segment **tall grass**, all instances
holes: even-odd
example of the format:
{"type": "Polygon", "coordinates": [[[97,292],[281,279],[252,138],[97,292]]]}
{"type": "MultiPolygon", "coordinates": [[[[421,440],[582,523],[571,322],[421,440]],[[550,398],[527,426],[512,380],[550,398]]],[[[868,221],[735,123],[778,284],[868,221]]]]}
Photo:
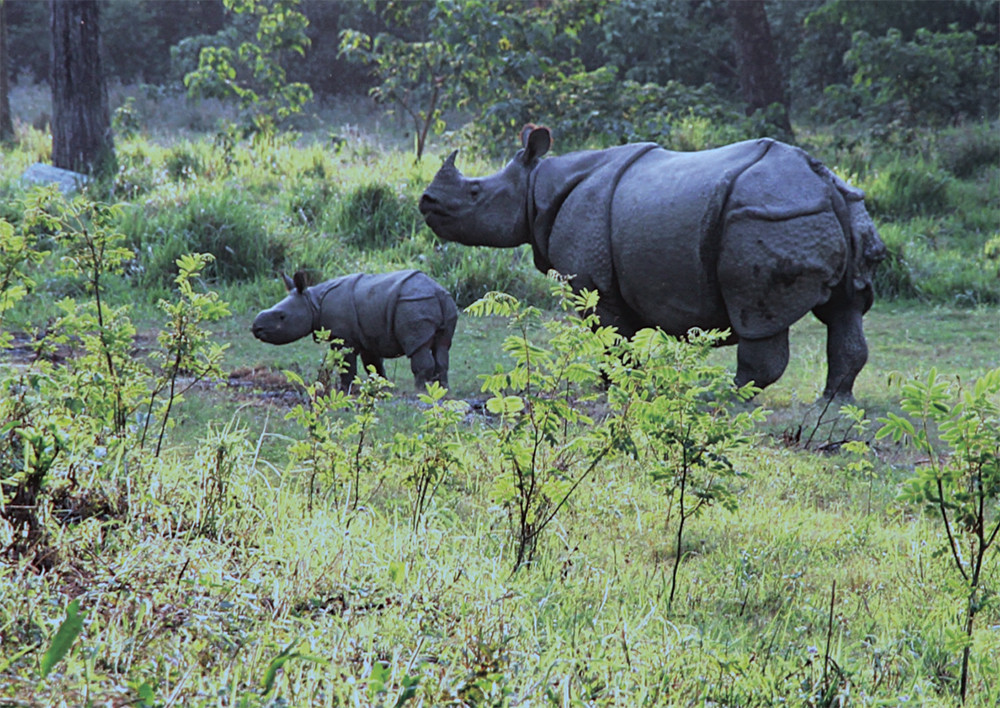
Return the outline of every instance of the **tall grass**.
{"type": "MultiPolygon", "coordinates": [[[[495,450],[484,444],[499,423],[482,409],[478,376],[505,366],[500,338],[463,322],[452,353],[455,385],[471,408],[437,443],[461,460],[421,508],[421,524],[411,523],[412,465],[390,447],[418,429],[399,422],[420,413],[419,403],[402,396],[380,403],[364,450],[376,460],[361,503],[343,480],[311,489],[310,460],[286,454],[298,432],[283,419],[288,408],[247,392],[195,391],[158,461],[111,457],[103,446],[72,449],[72,464],[53,470],[47,505],[36,510],[50,540],[48,556],[0,564],[0,698],[13,703],[376,705],[956,705],[956,600],[963,599],[941,554],[936,520],[897,499],[900,486],[921,459],[890,442],[873,442],[868,474],[839,445],[858,434],[843,418],[822,433],[822,451],[803,444],[817,412],[800,401],[815,399],[822,341],[812,321],[783,381],[757,399],[778,409],[754,446],[733,456],[741,471],[738,512],[716,507],[691,520],[679,548],[671,492],[654,480],[638,452],[598,464],[548,530],[527,571],[514,576],[495,450]],[[38,658],[53,645],[72,600],[80,601],[80,634],[44,679],[38,658]],[[672,565],[679,557],[684,581],[673,603],[667,603],[672,565]]],[[[472,249],[438,242],[412,213],[416,197],[438,166],[363,140],[337,147],[327,141],[225,146],[206,136],[155,142],[140,132],[120,145],[121,172],[113,194],[128,205],[119,227],[138,251],[137,260],[107,293],[125,304],[164,293],[173,272],[169,254],[187,249],[213,252],[220,270],[205,277],[237,305],[215,335],[234,344],[233,361],[304,371],[320,354],[312,341],[266,353],[246,330],[252,312],[282,296],[274,271],[307,264],[330,276],[357,270],[420,266],[441,281],[464,304],[490,289],[508,289],[527,302],[547,303],[548,287],[526,250],[472,249]],[[362,227],[367,219],[403,227],[352,241],[343,226],[362,227]],[[347,195],[367,189],[381,195],[347,218],[347,195]]],[[[943,362],[967,379],[995,365],[996,310],[896,306],[889,300],[915,297],[947,305],[996,302],[996,260],[989,260],[997,181],[992,166],[951,167],[934,154],[881,156],[859,148],[852,153],[893,257],[879,275],[880,302],[866,320],[873,356],[856,390],[879,411],[899,412],[893,373],[943,362]],[[931,194],[936,207],[906,205],[917,194],[931,194]]],[[[997,605],[986,603],[973,642],[969,706],[995,706],[1000,698],[997,605]]],[[[15,182],[28,153],[14,152],[0,173],[14,224],[23,191],[15,182]]],[[[26,305],[72,292],[73,284],[51,277],[51,261],[26,305]]],[[[66,390],[67,411],[42,432],[51,437],[87,413],[66,390]]],[[[600,389],[566,399],[598,421],[605,413],[600,389]]],[[[21,311],[3,322],[36,326],[43,321],[21,311]]],[[[462,170],[485,175],[498,165],[474,161],[462,170]]],[[[554,441],[568,421],[545,419],[554,441]]],[[[556,465],[544,471],[557,486],[566,471],[556,465]]],[[[9,526],[0,524],[0,547],[14,542],[9,526]]],[[[32,390],[29,376],[10,392],[32,390]]],[[[580,449],[558,451],[571,463],[580,449]]]]}

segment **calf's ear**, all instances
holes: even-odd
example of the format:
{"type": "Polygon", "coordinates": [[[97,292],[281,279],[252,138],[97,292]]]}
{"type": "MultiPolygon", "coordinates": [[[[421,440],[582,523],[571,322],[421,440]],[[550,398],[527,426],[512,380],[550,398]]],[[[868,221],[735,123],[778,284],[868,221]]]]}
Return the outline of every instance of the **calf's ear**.
{"type": "Polygon", "coordinates": [[[308,286],[306,274],[304,271],[297,271],[293,277],[293,284],[297,291],[301,294],[308,286]]]}
{"type": "Polygon", "coordinates": [[[282,271],[281,275],[287,291],[291,291],[295,286],[294,281],[290,278],[282,271]]]}

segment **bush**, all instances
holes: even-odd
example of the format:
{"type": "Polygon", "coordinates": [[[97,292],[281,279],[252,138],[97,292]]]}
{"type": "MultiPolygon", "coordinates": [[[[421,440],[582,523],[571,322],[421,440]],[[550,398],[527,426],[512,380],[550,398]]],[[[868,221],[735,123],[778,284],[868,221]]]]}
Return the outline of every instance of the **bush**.
{"type": "Polygon", "coordinates": [[[998,109],[1000,90],[996,46],[979,46],[974,32],[933,32],[921,27],[916,31],[912,41],[904,41],[901,30],[891,28],[884,37],[873,37],[863,30],[854,34],[852,46],[845,56],[845,63],[854,68],[853,85],[849,94],[858,101],[863,118],[879,122],[898,121],[908,125],[934,124],[941,125],[960,117],[994,116],[998,109]]]}
{"type": "Polygon", "coordinates": [[[205,268],[204,275],[210,281],[232,282],[250,280],[258,276],[271,274],[283,264],[286,248],[284,243],[270,236],[259,204],[250,201],[251,197],[234,187],[226,185],[196,190],[187,194],[187,199],[179,204],[167,204],[151,215],[138,208],[132,209],[121,225],[138,257],[141,282],[146,285],[169,286],[177,274],[176,261],[181,255],[193,252],[212,254],[216,259],[205,268]]]}
{"type": "Polygon", "coordinates": [[[962,179],[974,177],[981,168],[987,167],[1000,168],[1000,133],[995,125],[966,126],[945,134],[938,144],[938,158],[941,165],[953,175],[962,179]]]}
{"type": "Polygon", "coordinates": [[[284,193],[287,211],[292,217],[294,221],[306,227],[314,227],[322,223],[329,213],[331,205],[338,194],[336,187],[326,180],[304,180],[294,185],[284,193]]]}
{"type": "Polygon", "coordinates": [[[545,277],[534,268],[529,248],[509,249],[475,248],[452,243],[441,243],[433,246],[421,261],[420,267],[451,293],[460,307],[465,307],[492,291],[505,292],[526,303],[539,307],[553,307],[556,302],[550,291],[551,286],[545,277]]]}
{"type": "Polygon", "coordinates": [[[507,144],[509,134],[527,123],[544,124],[552,129],[564,152],[578,147],[604,147],[639,141],[653,141],[668,147],[675,144],[675,131],[701,125],[702,137],[694,147],[678,144],[679,149],[701,149],[774,132],[751,123],[737,106],[723,99],[712,86],[690,87],[674,80],[662,85],[620,79],[613,70],[603,68],[589,72],[583,71],[564,77],[560,81],[530,80],[525,90],[491,106],[474,127],[487,133],[476,141],[482,144],[507,144]]]}
{"type": "Polygon", "coordinates": [[[874,219],[901,219],[919,215],[930,215],[943,213],[948,206],[948,189],[949,177],[934,165],[920,158],[904,162],[897,158],[873,177],[864,187],[866,201],[874,219]]]}
{"type": "Polygon", "coordinates": [[[363,250],[382,250],[400,243],[414,233],[422,221],[413,203],[409,200],[404,200],[387,185],[379,183],[368,183],[360,186],[344,195],[335,224],[335,231],[346,243],[363,250]]]}

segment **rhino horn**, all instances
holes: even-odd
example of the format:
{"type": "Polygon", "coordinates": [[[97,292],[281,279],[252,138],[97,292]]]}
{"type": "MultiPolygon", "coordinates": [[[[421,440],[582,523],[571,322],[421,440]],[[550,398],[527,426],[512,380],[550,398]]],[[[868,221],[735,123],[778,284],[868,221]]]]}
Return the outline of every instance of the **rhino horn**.
{"type": "Polygon", "coordinates": [[[443,166],[448,167],[455,168],[455,160],[459,151],[457,149],[452,151],[444,161],[443,166]]]}

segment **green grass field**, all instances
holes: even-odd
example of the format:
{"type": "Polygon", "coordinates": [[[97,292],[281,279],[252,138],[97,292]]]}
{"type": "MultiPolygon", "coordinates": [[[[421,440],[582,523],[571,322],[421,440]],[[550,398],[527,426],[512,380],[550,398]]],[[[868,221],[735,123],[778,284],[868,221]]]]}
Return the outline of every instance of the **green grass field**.
{"type": "MultiPolygon", "coordinates": [[[[13,309],[4,308],[1,332],[52,344],[52,363],[12,347],[1,364],[6,395],[0,407],[4,496],[0,532],[0,687],[1,705],[284,706],[520,705],[669,706],[957,706],[963,650],[970,656],[966,706],[1000,705],[1000,614],[997,545],[987,552],[972,638],[966,630],[968,589],[954,565],[940,519],[904,494],[910,479],[937,462],[924,452],[875,435],[883,418],[902,414],[903,385],[936,369],[954,396],[999,366],[1000,318],[989,230],[977,227],[997,214],[995,165],[973,177],[980,211],[891,221],[896,259],[865,324],[871,356],[854,389],[864,424],[818,401],[825,376],[825,329],[810,316],[792,327],[790,367],[776,384],[733,411],[767,410],[747,441],[729,452],[725,496],[707,486],[701,512],[683,517],[676,484],[656,478],[666,463],[654,455],[656,429],[638,429],[636,449],[607,452],[584,479],[578,471],[617,412],[602,387],[573,384],[569,411],[590,420],[551,419],[537,448],[501,448],[506,421],[490,412],[483,376],[515,365],[503,343],[512,332],[505,318],[462,315],[451,356],[449,400],[468,403],[451,417],[416,395],[406,359],[386,362],[392,395],[368,406],[363,394],[309,428],[307,392],[285,380],[284,370],[315,382],[324,347],[308,339],[280,347],[261,344],[248,331],[253,315],[284,295],[274,271],[309,265],[329,276],[361,269],[424,266],[469,303],[494,285],[542,307],[541,323],[561,322],[545,281],[519,252],[487,253],[435,244],[415,215],[413,200],[436,166],[364,141],[335,149],[313,143],[241,149],[231,165],[209,139],[158,141],[141,136],[121,144],[122,168],[112,194],[125,206],[112,228],[139,255],[106,278],[108,307],[128,306],[134,325],[117,344],[93,336],[86,277],[54,274],[70,250],[62,234],[30,233],[53,253],[25,273],[36,283],[13,309]],[[168,358],[114,390],[98,352],[114,354],[122,372],[155,352],[164,317],[156,301],[179,302],[162,248],[182,242],[196,251],[215,247],[227,267],[196,281],[195,290],[219,292],[232,313],[203,325],[210,343],[227,344],[219,375],[189,390],[172,410],[162,455],[135,441],[146,409],[138,405],[116,434],[109,433],[112,392],[142,400],[168,358]],[[519,490],[509,474],[517,464],[534,465],[548,486],[540,513],[553,513],[528,562],[515,570],[519,490]],[[42,469],[27,526],[11,491],[42,469]],[[374,244],[359,224],[376,222],[394,238],[374,244]],[[435,476],[422,498],[418,479],[429,470],[435,476]],[[949,235],[928,247],[927,229],[949,235]]],[[[22,233],[25,194],[14,173],[33,158],[13,150],[3,172],[11,234],[22,233]]],[[[735,367],[735,348],[719,348],[706,356],[728,378],[735,367]]],[[[560,340],[536,324],[527,331],[539,356],[560,340]]],[[[519,390],[512,379],[508,390],[546,410],[563,399],[519,390]]],[[[695,397],[688,414],[709,415],[708,399],[695,397]]],[[[947,465],[950,452],[934,429],[929,436],[947,465]]],[[[982,517],[997,524],[996,489],[982,517]]],[[[30,131],[21,144],[40,149],[30,131]]]]}

